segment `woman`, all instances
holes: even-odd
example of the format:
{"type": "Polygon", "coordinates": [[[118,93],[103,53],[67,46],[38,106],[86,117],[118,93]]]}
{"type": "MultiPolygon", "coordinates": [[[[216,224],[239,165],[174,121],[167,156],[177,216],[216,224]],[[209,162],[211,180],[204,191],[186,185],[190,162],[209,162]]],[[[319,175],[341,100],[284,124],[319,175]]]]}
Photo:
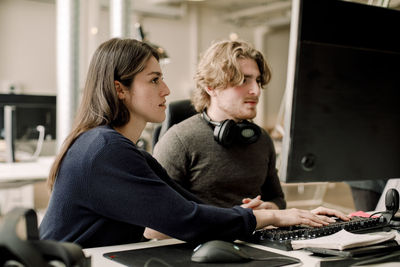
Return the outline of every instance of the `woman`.
{"type": "MultiPolygon", "coordinates": [[[[157,162],[148,154],[137,149],[136,144],[147,122],[162,122],[165,117],[165,98],[170,92],[163,80],[157,52],[145,43],[128,39],[112,39],[100,45],[95,53],[90,65],[81,103],[72,132],[65,141],[52,167],[48,180],[52,193],[48,209],[40,227],[41,238],[79,243],[83,247],[104,246],[141,241],[145,226],[181,240],[201,242],[213,239],[235,240],[249,238],[255,229],[269,225],[284,226],[298,224],[307,224],[313,226],[327,225],[332,219],[302,210],[253,210],[237,206],[232,208],[219,208],[202,204],[193,196],[172,182],[157,162]]],[[[318,209],[315,213],[335,215],[343,219],[347,219],[342,213],[326,209],[318,209]]]]}

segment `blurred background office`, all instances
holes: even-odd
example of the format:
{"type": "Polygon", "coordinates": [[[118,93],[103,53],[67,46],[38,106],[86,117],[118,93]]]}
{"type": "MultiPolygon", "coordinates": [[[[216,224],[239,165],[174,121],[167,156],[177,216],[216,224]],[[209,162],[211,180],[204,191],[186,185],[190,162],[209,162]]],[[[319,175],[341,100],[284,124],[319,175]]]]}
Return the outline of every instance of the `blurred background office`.
{"type": "Polygon", "coordinates": [[[250,41],[259,49],[264,52],[273,70],[273,79],[263,96],[264,103],[258,106],[263,110],[258,117],[260,123],[267,128],[274,127],[285,85],[291,1],[251,0],[219,0],[195,1],[173,0],[89,0],[85,1],[69,0],[0,0],[0,56],[1,60],[0,71],[1,92],[8,93],[12,86],[15,93],[57,95],[57,86],[66,86],[57,82],[57,69],[64,67],[57,64],[68,51],[65,42],[71,40],[76,47],[72,49],[70,60],[75,73],[71,75],[79,94],[83,85],[87,67],[92,54],[99,44],[113,36],[139,38],[136,26],[139,22],[148,41],[163,47],[169,56],[169,63],[164,66],[165,80],[171,89],[170,101],[189,97],[190,91],[193,86],[192,78],[196,67],[199,52],[204,51],[213,41],[231,38],[240,38],[250,41]],[[113,21],[113,8],[117,10],[120,5],[129,10],[128,14],[116,13],[113,21]],[[60,26],[66,16],[75,21],[75,25],[60,26]],[[57,51],[60,47],[64,49],[57,60],[57,51]],[[118,23],[122,23],[122,31],[118,32],[118,23]],[[57,11],[57,6],[64,6],[62,11],[57,11]],[[119,21],[123,15],[127,17],[125,21],[119,21]],[[65,41],[57,42],[58,38],[65,41]],[[77,27],[71,30],[67,27],[77,27]],[[57,33],[57,28],[63,31],[57,33]]]}

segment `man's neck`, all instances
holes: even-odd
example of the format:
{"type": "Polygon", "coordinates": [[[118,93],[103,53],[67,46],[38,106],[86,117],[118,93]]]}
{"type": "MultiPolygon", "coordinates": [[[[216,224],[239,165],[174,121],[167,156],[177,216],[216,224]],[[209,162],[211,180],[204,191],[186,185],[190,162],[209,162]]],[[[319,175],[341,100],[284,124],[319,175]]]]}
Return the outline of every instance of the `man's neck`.
{"type": "Polygon", "coordinates": [[[214,121],[218,122],[223,121],[229,119],[231,119],[236,121],[235,119],[229,116],[224,112],[219,109],[219,108],[212,105],[209,105],[211,106],[207,108],[207,114],[212,121],[214,121]]]}

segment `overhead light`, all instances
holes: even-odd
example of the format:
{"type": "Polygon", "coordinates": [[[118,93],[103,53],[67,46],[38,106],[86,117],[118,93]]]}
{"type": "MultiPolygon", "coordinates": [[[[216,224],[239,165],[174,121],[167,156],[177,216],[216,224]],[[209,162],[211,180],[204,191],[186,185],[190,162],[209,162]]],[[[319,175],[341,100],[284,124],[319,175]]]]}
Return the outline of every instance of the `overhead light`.
{"type": "Polygon", "coordinates": [[[233,32],[229,34],[229,38],[231,41],[235,41],[239,39],[239,37],[237,33],[233,32]]]}
{"type": "Polygon", "coordinates": [[[90,33],[93,35],[97,35],[98,33],[98,28],[97,27],[93,27],[90,29],[90,33]]]}

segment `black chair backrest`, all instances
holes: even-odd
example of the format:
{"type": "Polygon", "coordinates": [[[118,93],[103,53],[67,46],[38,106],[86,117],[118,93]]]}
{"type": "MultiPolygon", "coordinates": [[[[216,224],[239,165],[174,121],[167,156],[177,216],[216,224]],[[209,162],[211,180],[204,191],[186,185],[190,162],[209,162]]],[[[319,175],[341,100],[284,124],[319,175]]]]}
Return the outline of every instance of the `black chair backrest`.
{"type": "Polygon", "coordinates": [[[17,207],[6,214],[3,218],[0,224],[0,266],[49,267],[54,266],[77,267],[91,267],[91,258],[85,256],[80,246],[73,243],[63,242],[59,242],[51,240],[39,240],[39,235],[36,212],[32,209],[17,207]],[[21,238],[17,233],[17,227],[18,223],[21,218],[25,219],[26,238],[21,238]]]}
{"type": "Polygon", "coordinates": [[[164,122],[160,125],[156,127],[153,134],[153,138],[152,142],[153,148],[158,141],[161,136],[173,125],[178,123],[192,116],[197,113],[197,112],[189,99],[180,100],[171,102],[168,106],[166,112],[166,118],[164,122]]]}

